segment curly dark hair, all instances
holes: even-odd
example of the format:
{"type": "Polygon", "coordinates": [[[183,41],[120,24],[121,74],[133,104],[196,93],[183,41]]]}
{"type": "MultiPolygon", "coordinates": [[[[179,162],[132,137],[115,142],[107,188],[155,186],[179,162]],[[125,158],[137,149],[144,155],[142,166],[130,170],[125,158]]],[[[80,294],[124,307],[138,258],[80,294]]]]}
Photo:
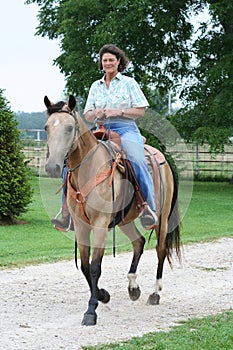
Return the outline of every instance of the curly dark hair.
{"type": "Polygon", "coordinates": [[[102,70],[103,68],[102,64],[102,60],[103,54],[108,53],[110,53],[116,56],[117,60],[120,59],[120,64],[119,62],[118,70],[119,72],[123,72],[126,68],[129,62],[129,60],[125,54],[121,49],[116,46],[112,44],[106,44],[100,49],[99,54],[99,69],[102,70]]]}

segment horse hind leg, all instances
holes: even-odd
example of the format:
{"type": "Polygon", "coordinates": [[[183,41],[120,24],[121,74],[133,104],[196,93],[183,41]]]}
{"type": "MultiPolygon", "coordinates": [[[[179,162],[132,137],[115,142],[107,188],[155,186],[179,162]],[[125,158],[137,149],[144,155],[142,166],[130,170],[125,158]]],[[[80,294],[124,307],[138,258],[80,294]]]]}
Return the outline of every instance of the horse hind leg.
{"type": "Polygon", "coordinates": [[[162,277],[164,262],[166,255],[164,255],[159,258],[156,277],[155,290],[151,295],[149,295],[147,302],[148,305],[158,305],[160,301],[160,298],[159,291],[161,291],[163,286],[162,285],[162,277]]]}
{"type": "Polygon", "coordinates": [[[137,275],[136,273],[139,262],[144,249],[145,239],[140,233],[133,222],[123,226],[120,226],[120,228],[125,235],[129,238],[132,244],[133,248],[133,258],[131,264],[130,269],[127,275],[129,282],[128,288],[128,292],[129,296],[132,301],[135,301],[140,297],[141,293],[140,288],[136,281],[137,275]]]}
{"type": "Polygon", "coordinates": [[[159,291],[161,291],[163,287],[162,280],[163,271],[164,263],[166,256],[166,245],[165,243],[167,231],[167,221],[165,220],[161,220],[161,225],[160,229],[159,240],[156,248],[158,260],[158,263],[156,276],[155,291],[148,297],[147,304],[150,305],[158,305],[160,301],[160,298],[159,291]]]}

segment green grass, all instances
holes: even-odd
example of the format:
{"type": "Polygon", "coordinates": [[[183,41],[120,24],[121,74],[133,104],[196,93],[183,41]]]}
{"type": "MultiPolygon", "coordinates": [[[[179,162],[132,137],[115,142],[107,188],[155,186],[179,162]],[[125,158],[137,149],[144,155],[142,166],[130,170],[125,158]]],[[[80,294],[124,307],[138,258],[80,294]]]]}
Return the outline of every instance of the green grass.
{"type": "Polygon", "coordinates": [[[182,243],[190,243],[200,241],[210,241],[225,236],[233,236],[233,186],[228,183],[208,182],[195,182],[192,199],[188,210],[184,218],[182,225],[182,243]]]}
{"type": "Polygon", "coordinates": [[[108,350],[112,349],[117,350],[133,350],[137,349],[144,350],[220,350],[229,350],[233,349],[233,312],[229,311],[213,316],[206,317],[201,319],[192,319],[180,325],[175,327],[169,332],[156,332],[147,334],[141,337],[135,337],[128,341],[113,344],[97,345],[93,347],[91,346],[83,346],[82,349],[89,350],[108,350]]]}
{"type": "MultiPolygon", "coordinates": [[[[51,262],[63,259],[73,259],[74,251],[73,232],[66,235],[55,230],[50,222],[50,220],[56,213],[60,206],[60,196],[55,196],[56,191],[60,185],[60,180],[49,179],[44,177],[39,178],[34,176],[32,180],[34,191],[33,202],[30,204],[28,212],[18,219],[28,222],[25,224],[6,226],[0,226],[0,237],[1,241],[0,250],[0,268],[13,267],[47,262],[51,262]]],[[[233,232],[233,218],[232,214],[233,210],[233,186],[226,183],[219,183],[195,182],[193,193],[189,208],[184,218],[182,226],[182,242],[186,244],[199,241],[210,241],[225,236],[232,236],[233,232]]],[[[117,252],[131,250],[131,245],[127,238],[116,228],[116,242],[117,252]]],[[[112,251],[112,230],[109,234],[106,253],[110,254],[112,251]]],[[[146,243],[146,248],[153,248],[155,245],[155,240],[153,235],[150,244],[146,243]]],[[[149,237],[149,231],[144,236],[149,237]]]]}

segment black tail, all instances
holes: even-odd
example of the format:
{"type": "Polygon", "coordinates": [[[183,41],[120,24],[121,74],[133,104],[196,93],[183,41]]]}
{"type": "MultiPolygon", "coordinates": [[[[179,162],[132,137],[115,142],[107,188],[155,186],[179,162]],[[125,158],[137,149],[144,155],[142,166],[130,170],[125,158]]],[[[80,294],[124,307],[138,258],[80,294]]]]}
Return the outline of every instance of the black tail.
{"type": "Polygon", "coordinates": [[[180,217],[178,203],[178,181],[175,173],[173,168],[170,163],[169,161],[168,163],[172,172],[173,178],[174,189],[170,212],[168,220],[168,229],[165,243],[166,245],[166,254],[170,267],[172,264],[171,260],[172,256],[172,252],[174,248],[175,250],[179,261],[181,260],[180,241],[180,217]]]}

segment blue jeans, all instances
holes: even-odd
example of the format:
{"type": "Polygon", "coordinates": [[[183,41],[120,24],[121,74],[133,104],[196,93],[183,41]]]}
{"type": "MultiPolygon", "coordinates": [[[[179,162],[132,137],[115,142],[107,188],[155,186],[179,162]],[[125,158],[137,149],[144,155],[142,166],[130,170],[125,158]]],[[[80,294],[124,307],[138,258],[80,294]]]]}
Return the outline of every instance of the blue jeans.
{"type": "MultiPolygon", "coordinates": [[[[62,181],[63,185],[66,179],[67,170],[65,166],[64,166],[62,174],[62,181]]],[[[66,184],[62,189],[62,204],[64,204],[66,193],[66,184]]]]}
{"type": "Polygon", "coordinates": [[[141,189],[143,195],[148,204],[153,211],[157,211],[156,210],[154,195],[154,186],[153,182],[152,177],[149,171],[148,165],[147,165],[144,153],[144,146],[142,136],[136,124],[133,120],[117,120],[113,119],[104,124],[107,131],[110,126],[110,130],[117,132],[121,137],[122,147],[131,163],[135,173],[135,175],[141,189]]]}

